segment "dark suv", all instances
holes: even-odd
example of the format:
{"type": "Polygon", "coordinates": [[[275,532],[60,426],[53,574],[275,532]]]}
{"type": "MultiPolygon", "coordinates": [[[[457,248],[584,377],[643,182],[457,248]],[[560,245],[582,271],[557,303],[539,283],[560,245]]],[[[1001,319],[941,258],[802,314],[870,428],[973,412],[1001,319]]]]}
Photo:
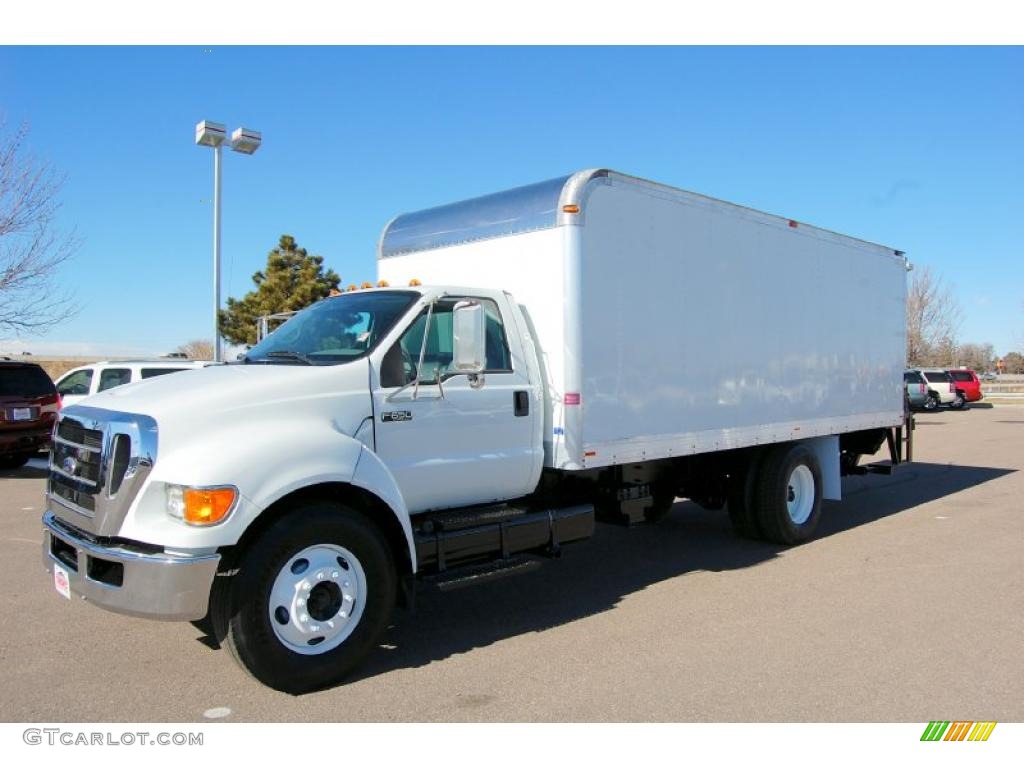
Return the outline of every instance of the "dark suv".
{"type": "Polygon", "coordinates": [[[10,469],[22,466],[37,452],[49,447],[52,429],[60,403],[54,383],[38,364],[13,361],[0,361],[0,469],[10,469]]]}

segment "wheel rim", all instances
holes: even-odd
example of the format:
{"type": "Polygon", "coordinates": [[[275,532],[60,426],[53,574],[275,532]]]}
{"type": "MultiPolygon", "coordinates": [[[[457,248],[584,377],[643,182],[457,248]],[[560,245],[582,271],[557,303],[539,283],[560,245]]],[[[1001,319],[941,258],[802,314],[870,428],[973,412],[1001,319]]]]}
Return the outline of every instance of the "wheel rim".
{"type": "Polygon", "coordinates": [[[815,498],[815,486],[813,474],[808,466],[801,464],[794,469],[789,478],[787,492],[787,507],[790,518],[794,524],[801,525],[807,521],[813,509],[815,498]]]}
{"type": "Polygon", "coordinates": [[[278,573],[270,593],[268,609],[270,623],[279,641],[292,651],[305,655],[321,654],[336,648],[352,634],[363,613],[368,595],[365,573],[359,561],[349,550],[334,544],[318,544],[306,548],[288,558],[278,573]]]}

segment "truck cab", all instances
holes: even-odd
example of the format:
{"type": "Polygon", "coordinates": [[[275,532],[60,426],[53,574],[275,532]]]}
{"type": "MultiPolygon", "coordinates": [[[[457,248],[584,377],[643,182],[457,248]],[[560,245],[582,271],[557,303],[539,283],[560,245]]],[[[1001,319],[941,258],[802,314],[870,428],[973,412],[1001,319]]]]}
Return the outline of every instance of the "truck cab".
{"type": "MultiPolygon", "coordinates": [[[[216,575],[239,566],[238,556],[276,563],[273,614],[268,623],[285,649],[306,657],[341,644],[356,625],[351,611],[340,621],[340,599],[365,609],[371,573],[385,585],[372,590],[374,618],[358,615],[366,632],[389,611],[401,581],[428,564],[479,559],[479,529],[435,518],[427,527],[463,532],[445,554],[438,534],[414,537],[414,521],[433,511],[474,508],[513,519],[535,548],[548,545],[556,523],[500,504],[527,496],[537,487],[544,461],[542,385],[533,341],[520,331],[527,326],[511,296],[497,290],[418,286],[364,290],[324,299],[279,328],[232,365],[186,372],[96,394],[87,404],[66,408],[56,431],[45,519],[44,562],[65,587],[110,610],[152,618],[198,620],[213,612],[231,610],[216,600],[216,575]],[[318,515],[349,526],[344,537],[359,541],[343,550],[316,541],[279,563],[281,553],[263,554],[258,542],[319,536],[307,521],[318,515]],[[305,569],[315,567],[317,579],[311,582],[305,569]],[[324,604],[319,615],[309,607],[324,604]]],[[[240,651],[254,673],[274,686],[323,684],[332,675],[307,665],[305,674],[266,658],[266,645],[252,642],[240,651]]],[[[577,533],[589,534],[591,509],[578,512],[577,533]]],[[[560,541],[583,537],[561,525],[560,541]]],[[[266,589],[263,581],[244,590],[266,589]]]]}

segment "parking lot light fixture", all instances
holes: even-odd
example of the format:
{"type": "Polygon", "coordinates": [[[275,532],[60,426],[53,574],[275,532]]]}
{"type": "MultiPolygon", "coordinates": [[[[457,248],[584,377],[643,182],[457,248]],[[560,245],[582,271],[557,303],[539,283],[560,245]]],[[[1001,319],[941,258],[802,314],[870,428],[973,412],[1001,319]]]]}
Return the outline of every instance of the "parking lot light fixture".
{"type": "Polygon", "coordinates": [[[242,128],[238,128],[231,134],[231,146],[232,150],[245,154],[253,154],[259,147],[261,143],[261,133],[250,129],[242,128]]]}
{"type": "MultiPolygon", "coordinates": [[[[214,150],[214,321],[214,340],[213,351],[214,361],[218,362],[222,361],[221,338],[219,328],[219,320],[221,285],[220,267],[221,257],[221,172],[222,146],[227,138],[227,129],[223,124],[206,121],[202,121],[196,124],[195,135],[196,145],[209,147],[214,150]]],[[[244,128],[238,128],[231,135],[229,145],[234,152],[251,155],[260,147],[262,139],[260,132],[244,128]]]]}

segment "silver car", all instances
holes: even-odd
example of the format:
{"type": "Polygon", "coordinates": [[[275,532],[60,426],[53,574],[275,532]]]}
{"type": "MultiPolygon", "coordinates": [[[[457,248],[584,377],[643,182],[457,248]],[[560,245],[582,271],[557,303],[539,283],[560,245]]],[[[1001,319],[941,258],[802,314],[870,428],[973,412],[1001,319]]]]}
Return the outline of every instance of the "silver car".
{"type": "Polygon", "coordinates": [[[927,408],[930,401],[928,394],[928,385],[921,373],[915,370],[909,370],[904,372],[904,380],[908,404],[911,409],[924,409],[933,410],[934,408],[927,408]]]}

